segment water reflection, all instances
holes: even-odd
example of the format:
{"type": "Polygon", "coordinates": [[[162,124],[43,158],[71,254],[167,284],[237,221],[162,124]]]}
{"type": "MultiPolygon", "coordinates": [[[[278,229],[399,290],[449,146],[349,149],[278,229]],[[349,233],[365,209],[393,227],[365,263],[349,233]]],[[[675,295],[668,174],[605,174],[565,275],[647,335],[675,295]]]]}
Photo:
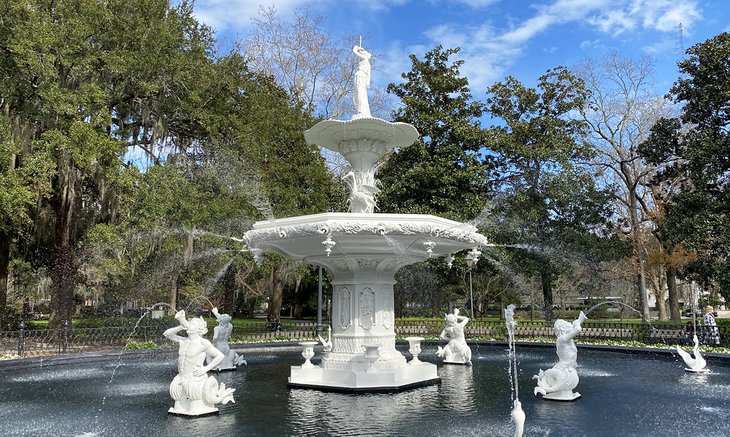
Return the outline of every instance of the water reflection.
{"type": "Polygon", "coordinates": [[[293,429],[298,435],[340,435],[344,436],[375,435],[392,435],[398,429],[408,429],[409,422],[419,416],[419,412],[425,411],[439,399],[438,386],[430,386],[405,392],[393,394],[351,394],[333,393],[302,389],[290,389],[288,400],[288,416],[286,420],[290,422],[293,429]]]}
{"type": "Polygon", "coordinates": [[[473,370],[473,366],[445,365],[439,370],[439,376],[443,379],[440,388],[441,402],[446,409],[454,411],[468,412],[475,410],[475,401],[474,397],[475,393],[473,370]]]}

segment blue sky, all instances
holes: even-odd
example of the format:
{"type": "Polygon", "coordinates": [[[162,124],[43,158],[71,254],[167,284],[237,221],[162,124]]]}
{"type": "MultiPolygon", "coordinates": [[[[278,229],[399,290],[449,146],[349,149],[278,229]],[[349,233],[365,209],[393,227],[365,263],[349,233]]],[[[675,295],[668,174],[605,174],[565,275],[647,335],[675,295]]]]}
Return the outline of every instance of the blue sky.
{"type": "Polygon", "coordinates": [[[510,75],[531,86],[547,69],[562,65],[570,67],[587,57],[597,59],[610,50],[632,55],[649,54],[655,60],[656,82],[655,87],[658,94],[666,93],[677,76],[676,62],[682,58],[681,45],[687,48],[730,29],[730,9],[724,0],[556,0],[540,1],[476,0],[308,0],[195,0],[195,13],[198,19],[213,27],[221,40],[228,41],[245,38],[260,5],[274,5],[283,17],[290,16],[295,8],[307,8],[312,14],[324,17],[323,27],[334,36],[362,34],[364,47],[376,55],[373,59],[373,86],[384,87],[389,83],[400,81],[400,74],[410,69],[409,54],[413,53],[422,58],[423,54],[438,44],[448,47],[462,47],[459,56],[465,62],[460,72],[469,78],[472,93],[476,99],[483,99],[486,87],[510,75]],[[678,29],[680,22],[683,30],[681,39],[678,29]]]}

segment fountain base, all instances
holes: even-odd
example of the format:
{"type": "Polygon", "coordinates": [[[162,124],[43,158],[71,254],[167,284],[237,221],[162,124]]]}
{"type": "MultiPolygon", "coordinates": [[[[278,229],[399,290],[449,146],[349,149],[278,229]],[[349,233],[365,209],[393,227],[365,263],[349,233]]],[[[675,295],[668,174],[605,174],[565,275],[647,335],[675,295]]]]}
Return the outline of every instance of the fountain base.
{"type": "Polygon", "coordinates": [[[235,367],[219,367],[214,370],[219,373],[224,372],[236,371],[237,369],[237,367],[233,366],[235,367]]]}
{"type": "Polygon", "coordinates": [[[440,383],[436,365],[429,363],[422,362],[416,365],[404,365],[398,368],[381,370],[376,368],[366,361],[353,359],[348,368],[342,369],[323,368],[319,366],[311,367],[291,366],[291,373],[288,382],[288,387],[313,389],[325,391],[352,392],[371,392],[384,393],[397,392],[440,383]]]}
{"type": "Polygon", "coordinates": [[[168,414],[173,416],[193,418],[194,417],[202,417],[216,415],[220,414],[218,408],[205,406],[200,401],[188,400],[176,401],[184,404],[180,408],[172,407],[168,410],[168,414]]]}
{"type": "Polygon", "coordinates": [[[561,390],[563,391],[558,391],[545,394],[542,398],[547,400],[564,401],[572,401],[577,399],[581,397],[580,393],[576,392],[572,392],[572,390],[561,390]]]}
{"type": "Polygon", "coordinates": [[[685,368],[684,370],[688,372],[695,373],[706,373],[710,372],[710,370],[706,368],[697,369],[693,368],[685,368]]]}

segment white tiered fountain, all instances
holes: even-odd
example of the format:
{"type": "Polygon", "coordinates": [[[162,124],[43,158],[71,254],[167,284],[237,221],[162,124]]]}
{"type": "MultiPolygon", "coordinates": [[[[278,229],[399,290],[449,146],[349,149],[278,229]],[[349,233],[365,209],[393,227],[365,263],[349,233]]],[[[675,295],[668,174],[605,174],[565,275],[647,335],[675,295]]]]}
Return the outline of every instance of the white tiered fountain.
{"type": "Polygon", "coordinates": [[[350,189],[348,213],[327,213],[258,222],[244,236],[244,241],[257,258],[265,251],[276,251],[289,259],[325,267],[333,276],[332,327],[332,347],[318,365],[291,366],[289,386],[344,391],[396,391],[438,382],[437,366],[415,359],[408,365],[405,358],[395,347],[395,326],[393,288],[395,274],[401,267],[419,262],[434,256],[445,255],[486,244],[486,239],[474,226],[429,215],[375,213],[375,196],[379,191],[374,177],[377,166],[384,154],[396,148],[409,146],[417,140],[418,132],[410,124],[388,122],[370,115],[366,90],[369,83],[369,53],[357,45],[353,50],[360,60],[355,82],[355,103],[358,111],[349,121],[329,120],[321,122],[304,133],[306,142],[341,153],[350,164],[351,170],[345,177],[350,189]]]}

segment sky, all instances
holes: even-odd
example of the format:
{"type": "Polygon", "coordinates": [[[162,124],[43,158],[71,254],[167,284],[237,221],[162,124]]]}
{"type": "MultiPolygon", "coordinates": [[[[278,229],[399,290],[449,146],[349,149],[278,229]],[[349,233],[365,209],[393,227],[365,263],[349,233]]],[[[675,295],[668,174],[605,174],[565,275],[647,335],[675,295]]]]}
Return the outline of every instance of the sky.
{"type": "Polygon", "coordinates": [[[374,53],[372,86],[385,87],[388,83],[401,81],[400,74],[410,70],[409,54],[421,57],[438,44],[448,47],[461,47],[461,52],[455,56],[464,61],[460,72],[468,78],[473,97],[483,99],[488,86],[511,75],[530,87],[549,69],[562,65],[572,68],[585,58],[598,59],[610,51],[633,56],[650,55],[655,63],[655,91],[664,95],[678,76],[677,62],[684,57],[683,50],[723,32],[730,31],[730,8],[724,0],[450,0],[195,0],[195,15],[201,21],[211,26],[224,45],[245,38],[260,7],[274,5],[282,17],[291,17],[295,9],[304,9],[323,18],[323,28],[334,36],[363,35],[363,47],[374,53]]]}

